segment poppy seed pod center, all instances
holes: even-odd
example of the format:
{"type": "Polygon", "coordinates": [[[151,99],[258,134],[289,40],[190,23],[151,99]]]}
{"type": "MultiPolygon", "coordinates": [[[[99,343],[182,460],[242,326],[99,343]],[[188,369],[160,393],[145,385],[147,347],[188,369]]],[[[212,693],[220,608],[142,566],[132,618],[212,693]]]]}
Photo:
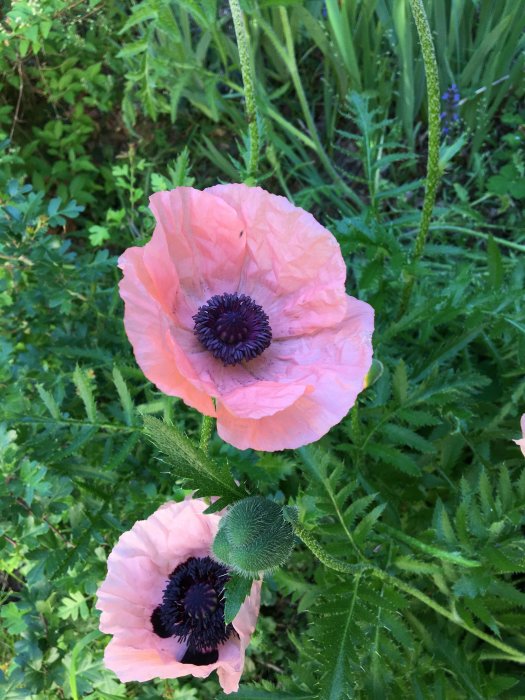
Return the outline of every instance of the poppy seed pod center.
{"type": "Polygon", "coordinates": [[[195,322],[194,333],[202,345],[217,359],[222,361],[224,365],[234,365],[246,360],[253,359],[259,355],[270,345],[272,338],[272,333],[268,317],[260,305],[256,304],[248,295],[233,293],[225,293],[221,295],[214,295],[203,305],[193,317],[195,322]]]}
{"type": "Polygon", "coordinates": [[[162,638],[173,636],[182,642],[187,642],[188,648],[181,662],[199,665],[211,663],[210,659],[218,656],[217,647],[228,639],[233,630],[232,625],[225,625],[224,616],[224,587],[229,577],[228,568],[214,561],[209,557],[192,557],[180,565],[172,572],[163,594],[162,604],[155,609],[151,617],[151,622],[155,633],[162,638]]]}
{"type": "Polygon", "coordinates": [[[196,619],[204,619],[206,616],[214,613],[217,607],[218,598],[217,597],[217,592],[213,586],[208,583],[199,582],[189,588],[184,598],[184,608],[189,616],[196,619]]]}

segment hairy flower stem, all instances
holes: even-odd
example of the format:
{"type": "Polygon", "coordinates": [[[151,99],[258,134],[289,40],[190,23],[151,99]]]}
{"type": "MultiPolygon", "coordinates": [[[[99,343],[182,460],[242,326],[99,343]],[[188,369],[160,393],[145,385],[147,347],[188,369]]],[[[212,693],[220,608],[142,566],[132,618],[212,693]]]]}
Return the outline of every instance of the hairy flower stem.
{"type": "Polygon", "coordinates": [[[229,0],[229,3],[233,21],[239,54],[242,78],[244,87],[245,100],[249,137],[249,156],[247,180],[254,180],[257,174],[259,153],[259,138],[257,112],[254,85],[254,78],[249,43],[249,36],[247,31],[244,17],[238,0],[229,0]]]}
{"type": "Polygon", "coordinates": [[[334,557],[327,552],[323,548],[308,530],[303,527],[300,523],[292,521],[293,526],[295,533],[311,551],[321,563],[330,568],[341,573],[345,573],[356,574],[370,568],[373,565],[365,564],[357,564],[353,565],[345,562],[334,557]]]}
{"type": "Polygon", "coordinates": [[[199,449],[202,450],[206,455],[208,452],[208,447],[212,432],[214,424],[214,418],[204,415],[203,414],[202,419],[201,430],[199,444],[199,449]]]}
{"type": "MultiPolygon", "coordinates": [[[[413,265],[421,258],[429,231],[432,212],[435,201],[437,189],[441,175],[439,164],[440,108],[440,94],[437,62],[430,28],[422,0],[410,0],[410,4],[420,41],[426,77],[428,109],[428,145],[426,186],[419,232],[416,238],[412,260],[413,265]]],[[[405,311],[411,295],[415,279],[412,273],[407,281],[403,292],[401,306],[401,314],[405,311]]]]}
{"type": "Polygon", "coordinates": [[[474,626],[470,625],[460,618],[458,614],[449,610],[435,601],[417,588],[406,583],[370,563],[354,564],[349,564],[329,554],[319,543],[308,530],[295,521],[293,525],[295,533],[318,559],[322,564],[342,574],[360,575],[364,572],[367,572],[384,582],[393,586],[419,601],[450,621],[494,647],[505,653],[512,661],[525,664],[525,654],[491,636],[474,626]]]}

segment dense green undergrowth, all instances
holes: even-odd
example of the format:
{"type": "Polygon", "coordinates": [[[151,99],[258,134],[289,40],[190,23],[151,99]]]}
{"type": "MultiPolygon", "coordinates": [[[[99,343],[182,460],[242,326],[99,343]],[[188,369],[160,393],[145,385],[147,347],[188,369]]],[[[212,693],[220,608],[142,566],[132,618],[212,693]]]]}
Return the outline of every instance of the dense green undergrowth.
{"type": "MultiPolygon", "coordinates": [[[[376,314],[374,379],[345,420],[315,447],[274,454],[240,452],[213,437],[209,450],[248,490],[297,507],[299,521],[334,556],[358,567],[352,578],[324,567],[299,543],[288,563],[265,580],[261,613],[237,698],[349,698],[524,698],[525,620],[525,461],[514,443],[525,406],[525,343],[523,198],[523,15],[519,2],[425,2],[434,32],[443,91],[456,82],[464,100],[441,146],[442,183],[423,258],[410,261],[424,193],[426,130],[423,69],[408,2],[329,2],[244,3],[253,48],[262,145],[259,184],[311,211],[338,237],[348,266],[348,292],[372,304],[376,314]]],[[[116,260],[123,248],[148,239],[153,221],[146,207],[148,193],[185,184],[200,187],[243,179],[246,172],[246,128],[237,50],[227,4],[160,0],[116,3],[12,1],[0,23],[2,90],[0,94],[0,304],[1,308],[0,509],[0,687],[6,700],[66,698],[217,698],[216,678],[122,684],[101,664],[106,637],[99,632],[93,596],[106,571],[106,557],[122,532],[170,499],[183,499],[185,491],[143,435],[144,416],[168,419],[191,438],[198,436],[200,417],[178,400],[161,395],[139,371],[123,329],[116,260]]]]}

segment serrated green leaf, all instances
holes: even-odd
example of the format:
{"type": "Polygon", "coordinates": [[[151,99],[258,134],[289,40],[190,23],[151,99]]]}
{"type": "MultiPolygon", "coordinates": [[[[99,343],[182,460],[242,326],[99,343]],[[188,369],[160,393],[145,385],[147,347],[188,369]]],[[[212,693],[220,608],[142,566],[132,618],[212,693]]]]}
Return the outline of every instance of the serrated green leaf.
{"type": "Polygon", "coordinates": [[[453,547],[457,547],[457,539],[455,534],[448,514],[441,500],[439,498],[434,509],[433,523],[438,539],[439,540],[453,547]]]}
{"type": "Polygon", "coordinates": [[[188,488],[196,489],[196,495],[201,497],[208,496],[218,496],[223,498],[224,503],[231,503],[243,498],[247,495],[235,482],[226,463],[220,463],[214,462],[175,427],[150,416],[144,416],[144,432],[162,454],[166,457],[176,476],[184,481],[188,488]]]}
{"type": "Polygon", "coordinates": [[[127,385],[118,367],[115,365],[113,368],[113,379],[123,408],[126,425],[133,426],[134,406],[133,401],[127,385]]]}
{"type": "Polygon", "coordinates": [[[414,409],[404,408],[397,412],[398,417],[417,428],[420,427],[440,425],[441,421],[440,419],[429,412],[422,409],[414,409]]]}
{"type": "Polygon", "coordinates": [[[41,384],[37,384],[36,388],[41,399],[45,405],[51,415],[55,420],[59,420],[61,416],[60,409],[51,393],[45,389],[41,384]]]}
{"type": "Polygon", "coordinates": [[[145,52],[148,48],[149,43],[149,39],[147,36],[137,41],[126,44],[118,53],[117,56],[119,58],[128,58],[145,52]]]}
{"type": "Polygon", "coordinates": [[[123,34],[131,28],[143,22],[157,19],[158,13],[154,3],[150,2],[146,3],[142,3],[134,8],[130,17],[119,31],[118,34],[123,34]]]}
{"type": "Polygon", "coordinates": [[[229,503],[228,499],[225,499],[221,497],[216,500],[208,506],[204,513],[208,515],[219,512],[225,508],[229,503]]]}
{"type": "Polygon", "coordinates": [[[79,395],[84,405],[88,419],[95,424],[97,417],[97,410],[93,392],[91,385],[91,379],[87,376],[86,372],[77,365],[73,375],[73,380],[79,395]]]}
{"type": "Polygon", "coordinates": [[[230,573],[230,578],[226,584],[224,592],[225,598],[224,617],[226,626],[232,622],[244,601],[251,591],[253,580],[234,573],[230,573]]]}
{"type": "Polygon", "coordinates": [[[362,547],[366,539],[383,512],[387,504],[383,503],[378,505],[359,522],[353,533],[353,537],[356,544],[357,545],[362,547]]]}
{"type": "Polygon", "coordinates": [[[401,405],[405,403],[408,395],[408,381],[406,369],[406,366],[403,360],[400,360],[395,369],[393,376],[392,384],[393,392],[397,402],[401,405]]]}
{"type": "Polygon", "coordinates": [[[74,621],[78,620],[79,616],[84,620],[87,620],[89,616],[89,612],[84,595],[78,591],[76,592],[71,592],[69,596],[63,598],[62,603],[58,610],[58,614],[61,619],[71,619],[74,621]]]}
{"type": "Polygon", "coordinates": [[[472,612],[498,636],[500,635],[499,627],[495,619],[483,601],[479,598],[465,598],[463,602],[472,612]]]}
{"type": "Polygon", "coordinates": [[[416,462],[406,454],[391,446],[376,444],[369,444],[366,449],[367,453],[386,464],[394,467],[404,473],[415,477],[420,476],[421,472],[416,462]]]}
{"type": "Polygon", "coordinates": [[[349,661],[353,654],[355,642],[363,637],[354,617],[356,606],[360,579],[358,578],[354,581],[352,593],[343,599],[334,598],[331,605],[326,607],[324,617],[326,626],[321,627],[317,626],[317,642],[326,645],[326,662],[319,685],[319,697],[325,700],[341,700],[346,697],[348,685],[347,674],[349,661]],[[338,606],[339,602],[343,603],[338,606]]]}
{"type": "Polygon", "coordinates": [[[346,525],[349,529],[353,529],[356,519],[362,515],[367,510],[369,506],[376,498],[377,494],[371,494],[354,500],[344,512],[343,515],[346,525]]]}
{"type": "Polygon", "coordinates": [[[492,485],[484,468],[480,473],[479,484],[479,498],[483,512],[486,517],[494,516],[496,512],[495,504],[492,492],[492,485]]]}
{"type": "Polygon", "coordinates": [[[133,451],[140,438],[140,432],[137,431],[133,433],[126,439],[122,445],[106,464],[105,468],[109,471],[116,469],[122,464],[133,451]]]}
{"type": "Polygon", "coordinates": [[[508,511],[511,507],[513,503],[513,498],[512,485],[509,472],[506,466],[503,466],[500,470],[498,485],[498,492],[502,507],[504,512],[508,511]]]}
{"type": "Polygon", "coordinates": [[[424,438],[417,433],[405,427],[391,423],[383,426],[383,432],[396,444],[411,447],[423,453],[430,454],[434,453],[436,450],[435,446],[429,441],[424,438]]]}

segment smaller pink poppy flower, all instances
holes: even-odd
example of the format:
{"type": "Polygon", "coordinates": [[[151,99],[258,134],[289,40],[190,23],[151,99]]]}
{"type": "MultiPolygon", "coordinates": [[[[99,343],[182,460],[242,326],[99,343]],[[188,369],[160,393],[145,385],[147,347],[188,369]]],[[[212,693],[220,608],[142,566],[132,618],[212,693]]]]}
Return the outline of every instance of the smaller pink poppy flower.
{"type": "Polygon", "coordinates": [[[523,414],[520,421],[522,433],[523,436],[522,439],[514,440],[515,444],[517,444],[520,448],[524,456],[525,456],[525,414],[523,414]]]}
{"type": "Polygon", "coordinates": [[[122,682],[135,681],[143,682],[156,678],[175,678],[186,675],[204,678],[217,671],[220,684],[225,693],[237,692],[244,665],[245,651],[255,627],[259,611],[261,582],[254,582],[251,591],[231,624],[224,625],[224,585],[228,579],[228,569],[211,558],[211,546],[219,526],[221,514],[203,515],[207,505],[197,498],[179,503],[167,503],[145,520],[136,522],[131,530],[122,535],[108,558],[108,574],[97,592],[97,608],[101,611],[100,630],[114,636],[105,649],[104,663],[122,682]]]}

